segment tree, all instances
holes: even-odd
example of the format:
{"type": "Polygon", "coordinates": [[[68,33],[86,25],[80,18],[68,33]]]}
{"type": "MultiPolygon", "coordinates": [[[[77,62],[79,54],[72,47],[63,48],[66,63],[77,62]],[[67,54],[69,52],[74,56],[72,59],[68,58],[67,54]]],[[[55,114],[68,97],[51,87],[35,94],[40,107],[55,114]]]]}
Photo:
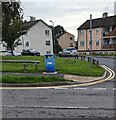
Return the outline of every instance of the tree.
{"type": "Polygon", "coordinates": [[[3,40],[6,44],[7,49],[11,50],[13,56],[13,52],[14,48],[15,47],[20,44],[20,40],[18,38],[22,35],[24,34],[23,29],[24,29],[23,24],[23,16],[22,12],[21,3],[15,0],[15,2],[12,2],[12,0],[8,0],[11,2],[2,2],[2,15],[3,19],[2,24],[2,42],[3,40]]]}
{"type": "Polygon", "coordinates": [[[76,43],[75,47],[78,51],[78,41],[75,41],[76,43]]]}
{"type": "Polygon", "coordinates": [[[30,18],[29,22],[30,21],[35,21],[37,19],[33,16],[29,16],[30,18]]]}
{"type": "Polygon", "coordinates": [[[63,34],[64,32],[65,34],[65,31],[63,27],[59,25],[57,25],[54,29],[54,33],[56,37],[59,35],[63,34]]]}
{"type": "Polygon", "coordinates": [[[53,40],[54,48],[54,52],[57,53],[62,50],[62,49],[57,40],[58,36],[59,36],[64,33],[65,33],[65,31],[63,27],[59,25],[58,25],[54,27],[54,35],[55,45],[53,40]]]}

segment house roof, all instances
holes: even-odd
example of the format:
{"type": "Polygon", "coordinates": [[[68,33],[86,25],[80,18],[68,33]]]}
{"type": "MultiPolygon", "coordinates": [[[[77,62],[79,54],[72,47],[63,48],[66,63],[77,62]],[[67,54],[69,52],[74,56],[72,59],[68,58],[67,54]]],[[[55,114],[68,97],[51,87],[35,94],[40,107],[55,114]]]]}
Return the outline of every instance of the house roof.
{"type": "Polygon", "coordinates": [[[62,33],[57,35],[56,38],[58,39],[59,38],[67,32],[65,31],[62,33]]]}
{"type": "Polygon", "coordinates": [[[38,20],[26,22],[24,22],[24,27],[27,29],[29,29],[37,23],[41,21],[42,22],[47,26],[51,28],[52,30],[52,27],[45,23],[43,20],[40,19],[38,20]]]}
{"type": "MultiPolygon", "coordinates": [[[[115,23],[116,17],[116,15],[112,16],[111,16],[104,18],[102,18],[92,19],[92,28],[94,28],[106,26],[116,26],[116,21],[115,23]]],[[[82,24],[79,28],[76,29],[78,30],[85,29],[89,29],[90,27],[90,20],[88,20],[82,24]]]]}
{"type": "Polygon", "coordinates": [[[59,38],[63,35],[67,33],[74,37],[76,37],[74,35],[66,31],[65,32],[57,36],[57,38],[59,38]]]}

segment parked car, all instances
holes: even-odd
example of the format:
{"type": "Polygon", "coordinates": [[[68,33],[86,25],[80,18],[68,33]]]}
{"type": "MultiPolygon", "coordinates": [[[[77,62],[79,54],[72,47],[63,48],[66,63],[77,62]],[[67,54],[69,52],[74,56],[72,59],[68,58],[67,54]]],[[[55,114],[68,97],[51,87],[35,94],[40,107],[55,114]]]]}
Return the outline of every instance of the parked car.
{"type": "Polygon", "coordinates": [[[57,54],[61,57],[66,57],[70,55],[70,51],[66,51],[68,50],[65,51],[61,51],[57,54]]]}
{"type": "Polygon", "coordinates": [[[40,52],[37,51],[33,49],[27,49],[29,50],[24,50],[22,51],[22,55],[26,55],[35,56],[40,56],[40,52]]]}
{"type": "MultiPolygon", "coordinates": [[[[21,56],[21,53],[16,51],[13,51],[13,55],[16,56],[21,56]]],[[[12,56],[12,52],[11,51],[7,51],[6,55],[8,56],[12,56]]]]}
{"type": "Polygon", "coordinates": [[[57,54],[60,56],[65,57],[70,55],[74,55],[77,54],[77,50],[74,48],[68,48],[64,49],[57,54]]]}

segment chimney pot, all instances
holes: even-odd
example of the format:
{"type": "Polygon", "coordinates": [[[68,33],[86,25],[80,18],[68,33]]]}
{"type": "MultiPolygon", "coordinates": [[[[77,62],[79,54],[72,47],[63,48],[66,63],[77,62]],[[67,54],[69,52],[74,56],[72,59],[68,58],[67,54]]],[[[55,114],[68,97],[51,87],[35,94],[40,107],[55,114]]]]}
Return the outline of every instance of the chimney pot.
{"type": "Polygon", "coordinates": [[[104,13],[103,14],[103,18],[104,18],[108,17],[108,13],[106,12],[104,13]]]}

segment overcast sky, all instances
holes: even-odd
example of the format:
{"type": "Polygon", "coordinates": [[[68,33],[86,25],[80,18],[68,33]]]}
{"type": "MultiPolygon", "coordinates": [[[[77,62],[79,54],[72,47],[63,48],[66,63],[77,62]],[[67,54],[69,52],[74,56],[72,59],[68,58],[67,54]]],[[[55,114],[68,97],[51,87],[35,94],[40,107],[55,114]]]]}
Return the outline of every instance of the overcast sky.
{"type": "Polygon", "coordinates": [[[92,14],[92,18],[98,18],[102,17],[103,12],[108,12],[109,17],[110,16],[114,15],[114,3],[116,0],[23,0],[21,1],[23,6],[24,12],[24,18],[28,20],[29,20],[29,17],[27,16],[33,16],[37,18],[35,19],[40,19],[44,20],[47,24],[51,25],[53,24],[48,21],[51,20],[53,21],[55,26],[58,25],[59,25],[63,26],[65,30],[66,30],[76,36],[75,37],[77,40],[77,31],[76,29],[88,19],[89,19],[90,15],[91,14],[92,14]]]}

